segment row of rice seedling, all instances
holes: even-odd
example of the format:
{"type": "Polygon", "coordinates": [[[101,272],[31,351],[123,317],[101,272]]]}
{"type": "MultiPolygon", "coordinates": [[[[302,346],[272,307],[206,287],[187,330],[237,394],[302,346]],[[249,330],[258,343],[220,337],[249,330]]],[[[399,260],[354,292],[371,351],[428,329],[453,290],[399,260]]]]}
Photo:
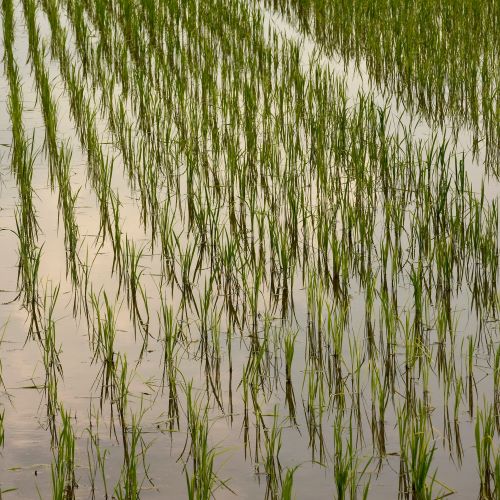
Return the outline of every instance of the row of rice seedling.
{"type": "Polygon", "coordinates": [[[14,21],[13,2],[8,0],[2,3],[3,37],[4,51],[4,70],[9,83],[8,107],[10,119],[12,126],[11,169],[17,184],[19,196],[19,203],[16,212],[16,232],[18,239],[19,262],[18,269],[18,285],[23,303],[29,312],[31,318],[30,322],[29,335],[39,335],[40,327],[38,317],[39,302],[38,283],[38,272],[41,252],[41,248],[37,246],[38,226],[35,208],[33,201],[32,179],[34,158],[33,141],[26,136],[23,120],[23,104],[22,87],[17,63],[15,59],[13,48],[14,38],[14,21]]]}
{"type": "Polygon", "coordinates": [[[50,183],[53,188],[56,178],[59,191],[58,205],[63,221],[67,259],[67,274],[69,274],[75,287],[78,281],[77,252],[77,246],[79,237],[77,224],[75,218],[75,209],[78,193],[73,194],[70,182],[70,176],[71,150],[67,143],[57,141],[57,109],[52,94],[52,90],[49,79],[49,75],[45,67],[38,27],[36,21],[36,5],[34,1],[28,0],[23,4],[26,23],[28,27],[30,57],[34,71],[38,95],[40,99],[45,126],[45,147],[49,164],[50,183]]]}

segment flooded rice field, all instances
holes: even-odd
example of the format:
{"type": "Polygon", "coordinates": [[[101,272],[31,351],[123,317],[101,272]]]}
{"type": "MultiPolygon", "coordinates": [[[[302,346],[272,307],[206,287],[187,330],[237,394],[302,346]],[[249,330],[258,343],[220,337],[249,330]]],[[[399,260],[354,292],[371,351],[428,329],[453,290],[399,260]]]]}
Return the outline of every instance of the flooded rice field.
{"type": "Polygon", "coordinates": [[[500,174],[500,2],[493,0],[45,0],[0,0],[0,499],[158,499],[162,498],[365,499],[500,498],[499,178],[500,174]]]}

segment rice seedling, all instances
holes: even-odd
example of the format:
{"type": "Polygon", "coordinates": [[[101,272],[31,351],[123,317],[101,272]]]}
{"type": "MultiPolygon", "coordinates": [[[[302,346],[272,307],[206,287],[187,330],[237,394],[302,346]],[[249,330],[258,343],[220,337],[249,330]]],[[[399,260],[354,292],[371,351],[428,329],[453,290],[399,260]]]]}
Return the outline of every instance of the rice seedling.
{"type": "Polygon", "coordinates": [[[59,500],[67,500],[75,498],[75,490],[77,487],[75,476],[75,444],[76,438],[72,427],[70,414],[60,407],[61,425],[58,431],[57,447],[54,453],[54,459],[51,466],[52,494],[53,498],[59,500]]]}
{"type": "Polygon", "coordinates": [[[293,489],[294,475],[296,471],[297,467],[293,467],[295,468],[290,468],[286,470],[285,478],[283,480],[282,485],[281,496],[281,500],[292,500],[293,496],[293,489]]]}
{"type": "Polygon", "coordinates": [[[210,447],[208,440],[208,418],[207,411],[202,409],[196,399],[193,399],[192,388],[192,383],[188,383],[186,388],[187,406],[187,417],[190,441],[189,455],[192,461],[192,472],[188,471],[187,466],[185,466],[185,474],[187,486],[187,495],[189,499],[207,499],[211,497],[213,493],[220,485],[225,486],[225,482],[220,481],[217,476],[215,469],[215,459],[218,453],[215,448],[210,447]]]}
{"type": "Polygon", "coordinates": [[[43,308],[45,314],[41,346],[43,354],[43,362],[45,374],[45,383],[44,385],[47,402],[47,416],[52,439],[57,439],[57,434],[55,426],[55,419],[59,411],[58,390],[58,380],[63,377],[63,372],[59,354],[62,349],[56,345],[56,330],[55,326],[54,313],[60,289],[59,285],[54,288],[51,284],[51,290],[45,289],[43,308]]]}
{"type": "Polygon", "coordinates": [[[108,449],[101,449],[99,434],[99,417],[97,414],[96,418],[95,429],[92,425],[87,429],[88,437],[87,453],[89,468],[89,478],[91,485],[91,494],[93,499],[95,496],[96,484],[96,478],[98,471],[102,481],[104,494],[104,498],[108,498],[108,488],[106,478],[106,461],[108,454],[108,449]]]}
{"type": "Polygon", "coordinates": [[[431,440],[431,436],[427,427],[427,417],[425,407],[419,402],[416,415],[410,415],[404,410],[400,410],[398,416],[398,426],[400,439],[401,455],[400,490],[400,495],[421,499],[427,499],[434,498],[435,493],[434,490],[436,484],[443,485],[436,480],[436,472],[431,470],[432,462],[436,449],[431,440]]]}
{"type": "Polygon", "coordinates": [[[179,407],[177,385],[178,359],[178,344],[181,333],[175,319],[173,311],[164,301],[163,295],[160,295],[161,305],[161,309],[159,316],[160,327],[164,337],[162,340],[164,344],[163,371],[162,381],[163,387],[167,382],[169,391],[168,402],[168,411],[169,429],[172,431],[175,427],[179,427],[179,407]]]}
{"type": "Polygon", "coordinates": [[[144,333],[144,345],[143,349],[147,348],[148,331],[149,317],[148,304],[146,292],[140,281],[143,270],[139,270],[139,262],[142,256],[144,249],[136,250],[135,245],[126,239],[124,253],[122,254],[123,258],[123,262],[122,266],[125,271],[127,292],[127,299],[131,313],[131,320],[135,329],[138,324],[144,333]],[[139,299],[141,299],[144,310],[142,314],[139,305],[139,299]]]}
{"type": "Polygon", "coordinates": [[[110,433],[114,426],[112,407],[116,405],[118,409],[122,429],[125,429],[125,413],[127,408],[128,392],[128,378],[126,357],[124,360],[115,349],[116,329],[115,308],[109,301],[107,294],[103,291],[104,312],[101,312],[101,294],[96,295],[91,291],[90,296],[91,304],[95,317],[92,327],[92,338],[90,339],[93,350],[93,362],[98,361],[102,364],[93,385],[100,387],[99,397],[101,410],[105,401],[111,401],[111,424],[110,433]]]}
{"type": "MultiPolygon", "coordinates": [[[[357,490],[361,483],[362,478],[367,469],[369,461],[361,471],[359,469],[359,459],[355,447],[352,425],[349,424],[348,437],[345,443],[344,442],[341,416],[339,414],[334,423],[334,444],[335,448],[334,455],[334,478],[338,500],[343,500],[347,498],[353,499],[357,498],[357,490]]],[[[367,498],[369,487],[369,480],[363,488],[362,498],[367,498]]]]}
{"type": "Polygon", "coordinates": [[[286,378],[287,382],[291,382],[292,372],[292,363],[294,355],[295,347],[295,341],[298,333],[286,332],[284,339],[284,349],[286,368],[286,378]]]}
{"type": "MultiPolygon", "coordinates": [[[[133,498],[139,498],[142,487],[142,482],[140,482],[138,477],[140,460],[144,463],[145,454],[147,450],[147,447],[143,440],[140,424],[142,416],[140,413],[139,416],[133,415],[129,430],[130,436],[129,443],[126,449],[128,454],[126,455],[121,477],[119,483],[115,486],[114,495],[118,500],[125,500],[133,498]]],[[[125,431],[123,434],[125,440],[125,431]]]]}
{"type": "Polygon", "coordinates": [[[492,488],[492,480],[494,477],[494,468],[496,468],[496,462],[493,461],[493,440],[495,432],[494,415],[491,407],[486,407],[484,411],[478,410],[476,418],[475,429],[475,442],[480,481],[480,489],[479,496],[482,498],[493,498],[493,493],[497,488],[497,482],[492,488]]]}
{"type": "Polygon", "coordinates": [[[5,442],[5,430],[4,425],[5,413],[5,409],[2,409],[0,415],[0,445],[3,449],[5,442]]]}
{"type": "Polygon", "coordinates": [[[282,444],[282,431],[278,421],[278,416],[277,409],[275,406],[273,416],[273,422],[271,428],[264,428],[265,447],[264,468],[267,480],[266,493],[266,498],[277,498],[279,490],[279,486],[282,482],[282,478],[281,473],[282,467],[280,463],[279,456],[282,444]]]}

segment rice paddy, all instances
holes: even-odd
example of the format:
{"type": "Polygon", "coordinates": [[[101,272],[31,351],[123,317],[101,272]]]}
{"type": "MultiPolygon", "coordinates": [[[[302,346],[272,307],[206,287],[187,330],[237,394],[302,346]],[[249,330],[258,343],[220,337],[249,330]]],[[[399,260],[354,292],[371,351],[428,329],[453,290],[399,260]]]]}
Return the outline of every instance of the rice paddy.
{"type": "Polygon", "coordinates": [[[0,147],[0,498],[107,499],[169,498],[362,499],[500,498],[500,369],[499,316],[500,4],[493,0],[251,1],[235,0],[1,0],[0,147]]]}

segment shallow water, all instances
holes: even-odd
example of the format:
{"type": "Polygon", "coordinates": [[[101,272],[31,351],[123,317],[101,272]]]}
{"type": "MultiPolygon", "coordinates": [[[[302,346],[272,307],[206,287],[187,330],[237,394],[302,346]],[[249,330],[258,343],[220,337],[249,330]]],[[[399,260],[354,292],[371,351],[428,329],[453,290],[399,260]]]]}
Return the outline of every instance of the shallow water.
{"type": "MultiPolygon", "coordinates": [[[[227,481],[227,488],[220,484],[214,492],[215,498],[266,497],[264,429],[249,404],[248,440],[245,444],[245,409],[242,378],[256,332],[261,346],[265,345],[265,331],[270,330],[264,356],[260,407],[266,427],[271,428],[275,407],[282,432],[278,459],[283,472],[296,466],[293,491],[295,498],[331,498],[335,493],[333,428],[339,402],[332,387],[324,387],[313,397],[314,407],[308,406],[312,383],[329,368],[314,366],[309,333],[326,330],[326,309],[332,306],[334,318],[341,317],[341,307],[330,292],[307,282],[297,265],[293,288],[293,306],[283,318],[267,283],[259,288],[257,325],[253,332],[246,294],[236,306],[249,323],[230,334],[227,301],[223,289],[210,292],[208,346],[202,348],[200,318],[194,304],[204,292],[211,275],[210,262],[204,261],[193,285],[194,302],[182,311],[182,294],[177,286],[161,283],[162,265],[159,244],[151,245],[151,232],[141,221],[140,191],[130,184],[119,148],[103,115],[97,112],[95,123],[105,151],[115,158],[111,189],[121,197],[120,217],[123,234],[145,252],[140,259],[141,282],[149,303],[149,337],[146,351],[141,357],[143,331],[134,328],[124,286],[119,290],[116,272],[112,274],[113,248],[109,239],[99,244],[99,202],[87,176],[88,158],[78,138],[58,63],[46,54],[58,107],[58,134],[72,145],[71,186],[78,195],[76,214],[80,237],[77,250],[81,260],[93,263],[87,292],[104,290],[115,306],[116,324],[115,354],[127,357],[130,377],[128,421],[143,412],[140,422],[145,455],[139,461],[140,498],[178,498],[187,496],[184,462],[191,471],[184,385],[192,379],[194,392],[208,409],[209,441],[218,451],[215,462],[218,479],[227,481]],[[160,293],[173,310],[182,312],[175,322],[187,338],[178,341],[178,383],[179,425],[169,431],[169,384],[163,385],[163,340],[159,340],[160,293]],[[291,381],[295,395],[296,419],[291,418],[286,389],[283,337],[288,330],[297,331],[291,381]],[[308,302],[308,288],[323,296],[322,326],[313,321],[308,302]],[[311,426],[311,410],[315,410],[319,425],[311,426]],[[221,346],[219,355],[213,353],[214,346],[221,346]],[[220,331],[220,343],[212,336],[220,331]]],[[[23,121],[28,138],[34,132],[36,156],[33,175],[34,204],[41,229],[37,243],[43,249],[38,281],[42,292],[61,284],[56,310],[56,339],[63,373],[58,382],[57,399],[71,415],[76,439],[76,498],[92,498],[89,431],[99,435],[101,450],[107,450],[105,468],[109,498],[120,478],[125,456],[116,408],[108,398],[101,399],[100,362],[93,351],[91,327],[81,310],[73,315],[73,287],[67,275],[63,225],[58,213],[58,194],[48,186],[48,162],[43,150],[44,122],[28,57],[28,41],[21,4],[16,5],[15,55],[20,72],[24,102],[23,121]]],[[[0,163],[1,167],[0,216],[1,294],[0,325],[4,325],[1,348],[5,442],[0,461],[0,485],[7,498],[51,498],[51,464],[55,458],[46,406],[45,373],[41,343],[28,338],[28,315],[18,297],[18,243],[15,231],[14,208],[18,202],[16,182],[10,168],[9,145],[12,141],[6,99],[0,101],[0,163]]],[[[492,362],[495,354],[498,319],[490,316],[479,319],[473,307],[471,292],[465,284],[453,293],[451,309],[455,326],[454,343],[445,345],[447,361],[457,372],[450,377],[462,377],[464,387],[457,395],[452,387],[449,404],[452,417],[454,400],[459,397],[458,423],[463,451],[460,464],[452,431],[451,443],[445,438],[444,391],[443,375],[439,373],[437,335],[434,326],[438,311],[432,291],[426,295],[429,332],[422,371],[416,384],[419,399],[426,400],[430,438],[436,447],[431,470],[437,469],[435,492],[453,490],[455,498],[473,498],[479,491],[474,434],[475,419],[484,399],[493,403],[492,362]],[[468,379],[466,351],[469,335],[475,340],[473,409],[471,413],[465,385],[468,379]]],[[[409,272],[396,282],[399,322],[394,358],[396,382],[384,415],[385,453],[380,457],[372,430],[372,404],[376,404],[365,329],[365,293],[358,277],[352,276],[348,293],[348,321],[344,329],[342,375],[347,389],[355,372],[350,348],[356,344],[360,350],[361,403],[359,441],[356,445],[361,470],[369,462],[360,484],[370,481],[370,498],[397,497],[400,448],[396,409],[404,405],[405,368],[404,320],[415,312],[409,272]]],[[[485,180],[485,198],[489,203],[498,201],[498,181],[484,174],[481,155],[472,161],[470,130],[459,131],[457,150],[467,153],[466,170],[475,192],[485,180]]],[[[321,62],[345,80],[349,101],[355,103],[359,92],[374,92],[360,71],[322,56],[321,62]]],[[[171,211],[179,238],[176,267],[189,244],[199,245],[178,210],[171,211]]],[[[168,194],[187,211],[188,188],[184,165],[178,165],[181,193],[158,188],[163,203],[168,194]]],[[[301,36],[275,14],[265,13],[265,22],[294,42],[301,36]]],[[[375,298],[374,327],[382,350],[385,328],[380,298],[375,298]]],[[[347,422],[352,421],[357,436],[358,422],[350,411],[355,405],[347,393],[343,420],[347,437],[347,422]]],[[[394,117],[403,115],[403,122],[411,120],[389,95],[393,128],[398,129],[394,117]]],[[[51,29],[41,8],[37,16],[43,38],[49,41],[51,29]]],[[[103,92],[89,85],[86,89],[89,102],[96,110],[103,92]]],[[[434,126],[421,121],[414,138],[425,140],[434,126]]],[[[308,37],[301,42],[304,66],[315,46],[308,37]]],[[[104,483],[98,472],[95,479],[95,498],[104,498],[104,483]]],[[[0,96],[9,92],[5,74],[0,77],[0,96]]],[[[219,225],[230,228],[228,212],[219,215],[219,225]]],[[[382,214],[378,214],[376,235],[383,235],[382,214]]],[[[133,122],[137,119],[127,101],[127,118],[133,122]]],[[[75,39],[69,36],[68,45],[76,56],[75,39]]],[[[387,97],[377,94],[374,101],[381,106],[387,97]]],[[[385,361],[382,354],[375,356],[383,371],[385,361]]],[[[265,236],[269,256],[272,247],[269,234],[265,236]]],[[[72,32],[61,7],[61,17],[72,32]]],[[[498,275],[489,279],[498,284],[498,275]]]]}

